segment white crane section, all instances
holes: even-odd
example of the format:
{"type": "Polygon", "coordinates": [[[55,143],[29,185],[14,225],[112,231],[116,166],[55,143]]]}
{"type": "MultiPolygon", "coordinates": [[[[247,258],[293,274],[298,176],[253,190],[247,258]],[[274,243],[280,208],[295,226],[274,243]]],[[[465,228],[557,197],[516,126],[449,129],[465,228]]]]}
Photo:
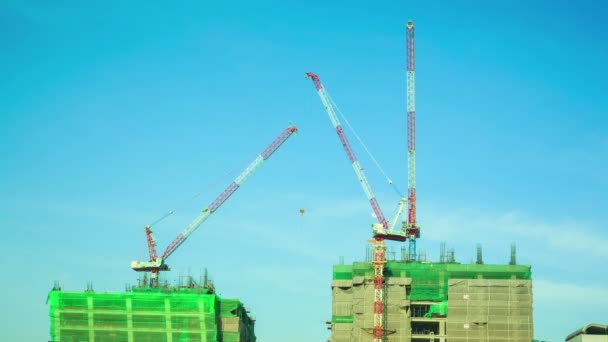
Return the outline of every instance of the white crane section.
{"type": "Polygon", "coordinates": [[[201,212],[177,237],[166,249],[161,257],[156,257],[155,244],[155,240],[149,227],[146,227],[146,231],[150,253],[150,261],[133,261],[130,266],[136,271],[150,271],[152,274],[151,278],[152,286],[158,286],[158,273],[162,270],[169,270],[169,266],[165,264],[165,260],[195,231],[248,179],[263,163],[267,159],[294,133],[297,132],[297,127],[291,126],[286,129],[250,163],[246,169],[208,206],[204,208],[201,212]]]}
{"type": "Polygon", "coordinates": [[[317,75],[310,72],[305,75],[312,79],[318,94],[334,127],[359,181],[373,210],[374,214],[378,221],[378,224],[373,224],[372,229],[374,236],[381,236],[386,239],[404,241],[406,238],[405,232],[400,230],[398,231],[389,230],[389,224],[381,210],[370,185],[356,156],[345,134],[340,121],[336,114],[331,102],[328,94],[317,75]]]}

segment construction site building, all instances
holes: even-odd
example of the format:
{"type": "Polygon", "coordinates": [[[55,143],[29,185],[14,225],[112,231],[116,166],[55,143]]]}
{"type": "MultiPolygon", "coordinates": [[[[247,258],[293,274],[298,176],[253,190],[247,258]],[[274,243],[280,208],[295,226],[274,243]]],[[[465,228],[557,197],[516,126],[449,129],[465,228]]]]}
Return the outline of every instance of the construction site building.
{"type": "MultiPolygon", "coordinates": [[[[384,337],[387,342],[397,341],[474,342],[486,341],[507,342],[529,342],[533,340],[532,289],[530,266],[510,264],[506,265],[414,262],[398,261],[388,261],[385,268],[384,299],[384,337]]],[[[331,342],[355,342],[373,341],[374,287],[374,269],[371,262],[355,262],[351,265],[334,265],[332,287],[333,299],[331,324],[331,342]]]]}
{"type": "Polygon", "coordinates": [[[129,292],[113,293],[88,291],[80,292],[66,292],[56,288],[50,292],[48,300],[50,307],[50,331],[51,341],[70,342],[246,342],[254,342],[256,338],[254,332],[254,320],[249,316],[242,303],[237,299],[220,298],[210,287],[167,287],[155,288],[133,287],[129,292]]]}

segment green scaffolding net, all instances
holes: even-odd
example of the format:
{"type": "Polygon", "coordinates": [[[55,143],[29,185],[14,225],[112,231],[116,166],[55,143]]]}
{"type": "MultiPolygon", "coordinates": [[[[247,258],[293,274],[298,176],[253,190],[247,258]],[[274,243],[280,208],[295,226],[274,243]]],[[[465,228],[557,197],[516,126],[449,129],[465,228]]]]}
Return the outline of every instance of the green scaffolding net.
{"type": "Polygon", "coordinates": [[[423,317],[428,318],[436,316],[446,316],[448,312],[448,303],[447,301],[443,301],[435,304],[430,305],[429,311],[423,317]]]}
{"type": "MultiPolygon", "coordinates": [[[[411,278],[411,290],[409,299],[414,300],[447,301],[448,279],[531,279],[531,271],[529,266],[519,265],[463,264],[388,262],[385,267],[385,278],[411,278]]],[[[351,280],[355,277],[364,277],[373,278],[374,271],[371,262],[356,262],[351,265],[333,265],[333,280],[351,280]]]]}
{"type": "Polygon", "coordinates": [[[134,288],[132,292],[118,293],[79,292],[51,291],[48,298],[50,309],[50,329],[51,341],[72,342],[136,342],[188,342],[192,341],[203,342],[244,342],[255,341],[254,322],[247,314],[241,302],[235,299],[223,299],[203,288],[187,289],[140,289],[134,288]]]}

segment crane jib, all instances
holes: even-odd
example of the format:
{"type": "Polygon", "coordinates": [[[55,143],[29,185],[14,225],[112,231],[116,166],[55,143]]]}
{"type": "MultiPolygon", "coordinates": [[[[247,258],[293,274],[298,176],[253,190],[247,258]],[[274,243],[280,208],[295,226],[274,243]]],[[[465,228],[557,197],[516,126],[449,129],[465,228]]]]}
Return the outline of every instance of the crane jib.
{"type": "Polygon", "coordinates": [[[237,183],[236,182],[232,182],[209,206],[209,211],[212,213],[216,211],[239,187],[237,183]]]}
{"type": "Polygon", "coordinates": [[[349,159],[359,181],[367,197],[375,215],[384,230],[388,230],[388,223],[381,210],[380,207],[360,165],[347,137],[330,101],[326,90],[322,84],[318,76],[314,73],[308,72],[306,76],[312,79],[319,96],[334,127],[344,149],[349,159]]]}
{"type": "Polygon", "coordinates": [[[357,160],[355,155],[350,146],[350,144],[347,138],[344,133],[343,129],[341,125],[338,125],[336,128],[337,133],[342,144],[348,156],[349,160],[353,163],[357,160]]]}
{"type": "MultiPolygon", "coordinates": [[[[161,258],[163,263],[192,233],[232,195],[261,165],[267,159],[294,133],[297,132],[297,127],[293,125],[288,127],[269,145],[255,159],[216,199],[197,216],[193,222],[189,224],[183,232],[179,234],[175,240],[166,248],[161,258]]],[[[153,269],[160,270],[156,265],[153,269]]],[[[133,268],[137,270],[141,270],[141,268],[133,268]]]]}
{"type": "Polygon", "coordinates": [[[384,228],[384,229],[388,229],[388,223],[381,210],[379,206],[375,197],[374,197],[369,200],[369,201],[376,216],[379,222],[384,228]]]}
{"type": "Polygon", "coordinates": [[[167,258],[185,239],[184,235],[180,233],[180,234],[167,248],[163,254],[162,257],[163,260],[167,258]]]}
{"type": "Polygon", "coordinates": [[[261,155],[264,159],[268,159],[293,133],[297,132],[297,127],[295,126],[290,126],[270,145],[261,153],[261,155]]]}

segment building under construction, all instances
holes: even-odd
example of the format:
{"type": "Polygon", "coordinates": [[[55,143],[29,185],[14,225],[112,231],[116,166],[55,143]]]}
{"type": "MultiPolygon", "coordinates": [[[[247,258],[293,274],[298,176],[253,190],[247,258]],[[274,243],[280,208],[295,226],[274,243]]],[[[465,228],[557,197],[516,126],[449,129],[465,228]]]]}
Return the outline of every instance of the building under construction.
{"type": "MultiPolygon", "coordinates": [[[[384,268],[383,335],[385,341],[395,341],[478,342],[482,341],[529,342],[533,337],[531,266],[515,265],[515,257],[507,265],[493,265],[480,263],[470,264],[455,263],[452,256],[435,263],[427,262],[387,261],[384,268]]],[[[333,296],[331,325],[331,342],[374,341],[374,268],[372,262],[356,262],[351,265],[334,265],[333,272],[332,290],[333,296]]]]}
{"type": "MultiPolygon", "coordinates": [[[[513,248],[511,262],[505,265],[482,264],[480,248],[476,264],[460,264],[442,248],[440,262],[425,262],[416,251],[416,242],[422,233],[417,218],[416,162],[414,24],[408,20],[406,27],[407,135],[408,182],[407,193],[403,193],[384,172],[349,123],[345,121],[388,182],[401,197],[394,218],[389,221],[382,211],[341,123],[340,116],[346,119],[326,90],[318,75],[309,71],[306,76],[311,79],[377,220],[372,226],[373,248],[369,250],[368,261],[334,266],[332,283],[333,301],[330,325],[332,342],[368,341],[373,342],[412,341],[462,342],[467,341],[530,342],[533,336],[531,266],[517,265],[513,248]],[[385,240],[408,243],[401,260],[387,260],[385,240]]],[[[290,125],[208,206],[200,214],[161,254],[157,254],[156,241],[151,226],[174,212],[172,211],[145,228],[149,257],[143,261],[133,261],[131,266],[135,271],[150,273],[150,280],[126,293],[63,292],[58,290],[50,292],[51,335],[54,341],[70,342],[83,341],[93,342],[108,341],[142,342],[149,341],[254,341],[253,322],[238,300],[221,299],[206,287],[169,287],[159,285],[159,273],[170,270],[166,259],[209,217],[298,129],[290,125]]]]}
{"type": "Polygon", "coordinates": [[[246,169],[212,202],[170,243],[162,254],[158,254],[156,248],[156,239],[153,235],[152,226],[175,212],[169,212],[158,220],[144,228],[149,254],[148,261],[133,261],[130,268],[143,274],[138,285],[128,289],[121,293],[96,293],[90,284],[85,292],[63,292],[57,284],[50,293],[48,299],[50,306],[50,331],[51,341],[58,342],[242,342],[252,342],[256,340],[254,332],[254,321],[248,314],[239,300],[220,298],[206,278],[198,286],[190,276],[187,283],[174,286],[160,282],[160,273],[171,269],[165,260],[195,231],[232,196],[253,173],[298,129],[294,125],[286,129],[252,161],[246,169]]]}
{"type": "Polygon", "coordinates": [[[50,331],[51,341],[66,342],[252,342],[256,340],[254,329],[254,320],[249,316],[242,303],[237,299],[220,298],[215,292],[212,286],[200,286],[191,281],[181,286],[162,286],[155,288],[135,286],[126,292],[118,293],[96,292],[91,289],[83,292],[64,292],[57,286],[50,292],[48,300],[50,307],[50,331]]]}
{"type": "Polygon", "coordinates": [[[473,342],[483,341],[530,342],[533,337],[531,266],[516,265],[514,248],[510,264],[504,265],[485,265],[481,260],[481,248],[478,249],[478,261],[474,264],[459,264],[442,249],[440,263],[425,262],[416,251],[416,242],[422,234],[417,219],[416,159],[415,58],[414,22],[408,21],[406,25],[406,70],[408,190],[405,195],[384,172],[383,169],[356,133],[326,90],[318,75],[309,72],[305,75],[311,79],[366,196],[377,222],[372,225],[373,248],[368,251],[367,261],[334,266],[332,286],[333,296],[331,327],[331,342],[367,341],[372,342],[409,341],[416,342],[428,341],[473,342]],[[350,144],[341,123],[340,115],[388,182],[401,197],[396,214],[390,221],[383,213],[353,148],[350,144]],[[402,250],[402,261],[387,261],[385,240],[408,243],[402,250]],[[406,210],[406,218],[400,219],[406,210]]]}

